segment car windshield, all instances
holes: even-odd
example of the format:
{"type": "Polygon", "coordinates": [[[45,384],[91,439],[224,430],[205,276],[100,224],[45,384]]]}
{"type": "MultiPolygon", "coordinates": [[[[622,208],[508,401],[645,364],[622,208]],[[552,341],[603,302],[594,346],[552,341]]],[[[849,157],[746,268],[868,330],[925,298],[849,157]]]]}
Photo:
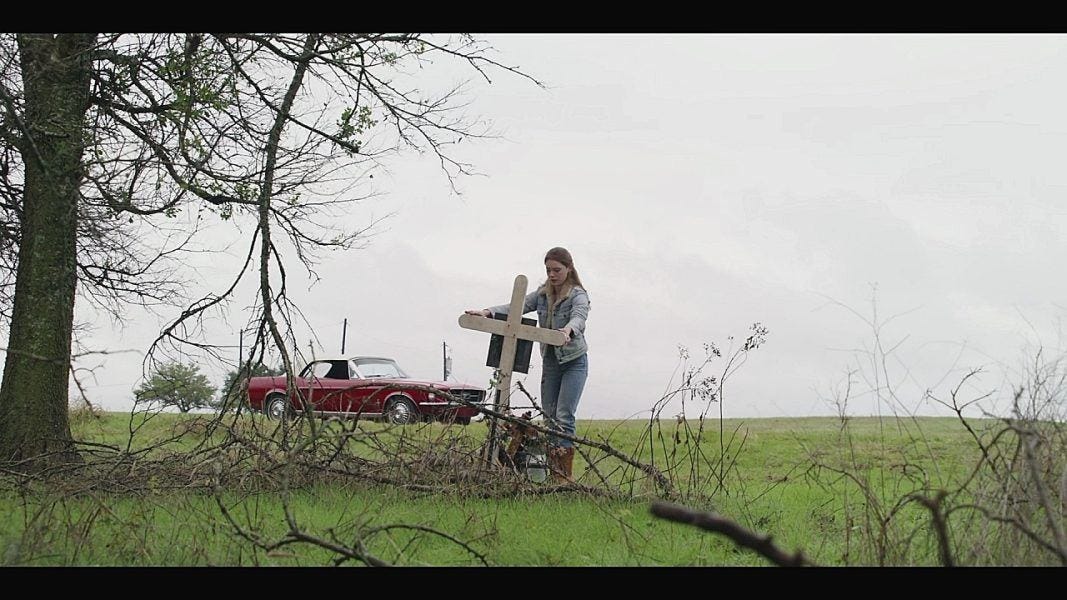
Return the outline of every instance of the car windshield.
{"type": "Polygon", "coordinates": [[[353,360],[360,374],[366,378],[406,378],[407,374],[401,370],[395,361],[388,359],[359,358],[353,360]]]}

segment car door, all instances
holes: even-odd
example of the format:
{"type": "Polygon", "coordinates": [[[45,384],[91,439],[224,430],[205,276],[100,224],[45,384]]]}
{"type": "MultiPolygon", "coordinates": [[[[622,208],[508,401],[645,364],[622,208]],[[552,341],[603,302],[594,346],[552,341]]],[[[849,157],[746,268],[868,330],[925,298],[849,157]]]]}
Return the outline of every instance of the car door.
{"type": "MultiPolygon", "coordinates": [[[[300,396],[308,402],[314,411],[323,410],[320,405],[325,395],[323,387],[326,375],[331,367],[328,361],[313,361],[302,370],[296,381],[296,385],[300,396]]],[[[300,407],[295,407],[300,411],[300,407]]]]}
{"type": "Polygon", "coordinates": [[[331,360],[322,362],[330,365],[319,381],[319,391],[320,395],[316,403],[317,410],[333,413],[350,412],[352,388],[354,382],[350,380],[350,368],[347,360],[331,360]]]}

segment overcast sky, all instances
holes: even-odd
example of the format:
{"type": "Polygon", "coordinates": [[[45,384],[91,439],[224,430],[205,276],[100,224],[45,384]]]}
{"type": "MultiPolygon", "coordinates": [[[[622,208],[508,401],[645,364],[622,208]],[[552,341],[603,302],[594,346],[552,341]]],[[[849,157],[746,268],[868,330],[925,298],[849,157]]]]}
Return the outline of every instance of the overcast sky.
{"type": "MultiPolygon", "coordinates": [[[[729,418],[833,414],[833,389],[841,389],[849,369],[870,369],[861,350],[873,344],[873,331],[850,308],[870,320],[875,287],[879,319],[899,315],[881,330],[898,402],[879,401],[857,372],[848,412],[859,415],[893,412],[946,414],[922,395],[927,387],[942,395],[972,366],[988,371],[967,393],[1008,390],[1026,353],[1040,344],[1059,352],[1067,284],[1060,265],[1067,254],[1067,168],[1067,37],[1058,35],[487,35],[501,62],[515,65],[548,84],[544,90],[519,77],[496,73],[490,86],[457,64],[426,78],[427,85],[442,86],[469,78],[467,111],[491,120],[499,140],[467,140],[455,150],[484,176],[460,179],[456,196],[431,155],[398,157],[374,182],[380,196],[351,209],[342,222],[354,229],[390,213],[366,248],[324,256],[316,285],[290,285],[321,342],[316,354],[339,354],[343,318],[348,324],[347,354],[391,355],[414,376],[440,378],[442,341],[452,347],[455,380],[485,386],[491,372],[484,364],[489,336],[458,327],[461,311],[506,302],[516,273],[541,283],[545,250],[556,245],[570,249],[593,306],[587,325],[590,372],[578,419],[643,416],[670,386],[681,344],[699,361],[706,341],[729,351],[728,335],[742,341],[754,321],[769,328],[769,338],[727,382],[724,412],[729,418]]],[[[135,352],[88,357],[78,364],[95,370],[86,387],[92,401],[110,409],[129,409],[144,352],[164,320],[135,311],[116,325],[79,302],[78,319],[96,322],[90,346],[135,352]]],[[[254,291],[249,285],[228,316],[210,329],[210,342],[235,345],[254,291]]],[[[208,289],[223,282],[240,250],[202,262],[194,276],[208,289]]],[[[201,367],[218,385],[229,366],[206,362],[201,367]]],[[[539,364],[525,378],[526,388],[538,393],[539,364]]],[[[726,361],[716,360],[705,374],[720,375],[726,361]]],[[[211,236],[234,235],[221,225],[211,236]]]]}

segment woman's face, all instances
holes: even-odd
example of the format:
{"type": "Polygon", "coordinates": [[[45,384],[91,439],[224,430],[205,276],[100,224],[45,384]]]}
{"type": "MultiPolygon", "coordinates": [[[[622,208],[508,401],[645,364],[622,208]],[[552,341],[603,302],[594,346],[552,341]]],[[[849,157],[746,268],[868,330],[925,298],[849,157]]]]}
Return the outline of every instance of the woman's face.
{"type": "Polygon", "coordinates": [[[548,277],[549,283],[554,286],[558,286],[563,284],[566,281],[569,274],[569,269],[561,263],[555,260],[550,259],[545,261],[546,272],[548,277]]]}

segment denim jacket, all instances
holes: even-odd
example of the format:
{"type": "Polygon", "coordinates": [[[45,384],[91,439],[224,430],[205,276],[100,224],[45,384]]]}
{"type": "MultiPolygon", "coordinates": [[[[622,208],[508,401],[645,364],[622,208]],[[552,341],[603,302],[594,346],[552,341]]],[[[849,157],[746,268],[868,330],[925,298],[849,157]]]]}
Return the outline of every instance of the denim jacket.
{"type": "MultiPolygon", "coordinates": [[[[586,354],[588,348],[584,333],[590,306],[587,292],[579,286],[572,287],[568,294],[555,307],[552,312],[552,323],[548,323],[549,303],[546,285],[525,296],[522,311],[524,315],[536,310],[541,328],[561,329],[569,325],[572,331],[570,341],[563,346],[557,347],[541,343],[542,356],[550,349],[554,351],[558,362],[562,364],[586,354]]],[[[509,305],[505,304],[488,308],[491,313],[508,315],[509,305]]]]}

